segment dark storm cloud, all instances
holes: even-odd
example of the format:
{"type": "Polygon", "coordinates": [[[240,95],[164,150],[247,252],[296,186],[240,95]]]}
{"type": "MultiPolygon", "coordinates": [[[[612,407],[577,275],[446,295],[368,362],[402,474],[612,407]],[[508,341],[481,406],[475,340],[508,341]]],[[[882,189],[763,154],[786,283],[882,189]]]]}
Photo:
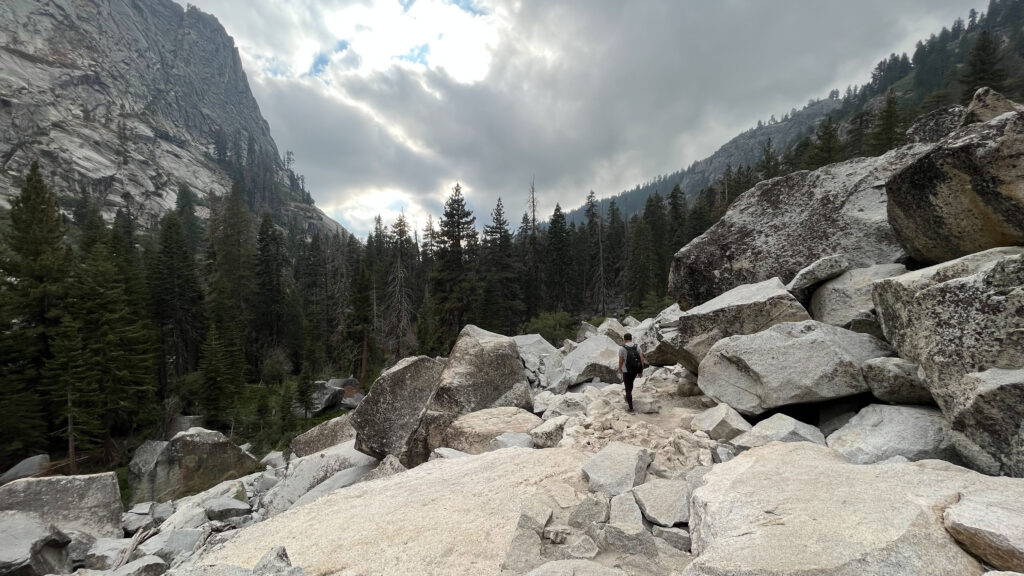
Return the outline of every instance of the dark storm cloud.
{"type": "Polygon", "coordinates": [[[779,116],[835,88],[865,81],[875,63],[892,51],[912,50],[914,42],[984,4],[981,0],[931,0],[824,2],[819,0],[680,2],[523,2],[517,6],[477,3],[496,28],[488,75],[479,82],[456,82],[444,68],[401,65],[353,74],[360,64],[357,46],[340,51],[332,61],[316,60],[323,72],[319,78],[301,77],[319,53],[339,45],[321,16],[335,6],[308,1],[283,3],[206,0],[198,5],[214,13],[238,40],[248,65],[276,57],[292,63],[293,75],[274,78],[250,69],[253,89],[280,147],[294,150],[316,200],[361,233],[369,220],[339,208],[361,196],[360,211],[372,210],[375,190],[401,190],[410,210],[437,213],[447,185],[462,181],[480,222],[501,195],[514,221],[522,211],[530,179],[535,176],[544,212],[549,214],[556,201],[569,208],[579,204],[589,189],[608,196],[661,173],[673,171],[707,155],[738,132],[773,114],[779,116]],[[304,70],[296,46],[314,54],[304,70]]]}

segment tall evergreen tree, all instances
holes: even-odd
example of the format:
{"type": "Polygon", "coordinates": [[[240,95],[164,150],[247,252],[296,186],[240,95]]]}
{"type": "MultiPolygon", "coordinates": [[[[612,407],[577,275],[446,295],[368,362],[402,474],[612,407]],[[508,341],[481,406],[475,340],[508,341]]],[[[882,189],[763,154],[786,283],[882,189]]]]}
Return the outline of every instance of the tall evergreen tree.
{"type": "Polygon", "coordinates": [[[805,159],[805,169],[812,170],[843,160],[843,153],[839,135],[839,127],[833,120],[831,115],[827,115],[825,119],[818,125],[815,135],[815,141],[805,159]]]}
{"type": "Polygon", "coordinates": [[[773,146],[772,140],[768,138],[762,148],[762,154],[755,167],[760,179],[763,180],[774,178],[780,175],[782,170],[781,161],[773,146]]]}
{"type": "Polygon", "coordinates": [[[982,30],[969,55],[965,72],[961,79],[961,83],[963,87],[961,100],[965,104],[969,103],[978,89],[987,86],[999,92],[1005,92],[1007,75],[1002,66],[998,40],[987,30],[982,30]]]}
{"type": "Polygon", "coordinates": [[[884,106],[878,115],[875,130],[871,133],[870,138],[872,153],[876,155],[880,155],[901,145],[904,140],[904,134],[901,128],[901,123],[898,99],[894,90],[890,89],[887,93],[884,106]]]}
{"type": "Polygon", "coordinates": [[[255,334],[261,356],[282,344],[285,333],[285,319],[288,302],[285,292],[285,270],[287,263],[287,256],[284,235],[274,224],[269,213],[265,212],[262,217],[257,239],[256,284],[255,302],[257,313],[253,315],[255,334]]]}
{"type": "Polygon", "coordinates": [[[502,200],[499,198],[491,214],[491,224],[484,226],[482,246],[482,272],[483,293],[480,317],[483,327],[492,331],[508,335],[514,335],[525,309],[521,299],[518,282],[520,275],[513,250],[513,241],[509,223],[505,216],[502,200]]]}
{"type": "Polygon", "coordinates": [[[472,310],[477,280],[470,273],[473,264],[471,246],[476,242],[475,218],[467,206],[460,185],[456,184],[446,203],[437,235],[434,239],[435,261],[431,281],[433,303],[438,316],[439,340],[443,350],[448,350],[453,344],[458,333],[467,322],[467,316],[472,310]]]}
{"type": "Polygon", "coordinates": [[[413,327],[414,321],[412,276],[410,272],[415,263],[414,258],[415,248],[409,235],[408,224],[403,213],[396,221],[392,227],[391,257],[392,263],[387,282],[384,305],[385,311],[385,338],[391,357],[396,360],[406,357],[416,348],[417,343],[413,327]]]}
{"type": "Polygon", "coordinates": [[[195,265],[178,216],[174,213],[169,213],[163,218],[157,251],[149,266],[149,280],[151,297],[159,338],[162,343],[163,355],[161,365],[165,367],[162,386],[198,369],[205,326],[203,311],[203,295],[195,265]]]}
{"type": "Polygon", "coordinates": [[[44,182],[38,163],[33,162],[19,195],[12,199],[9,212],[10,226],[4,237],[6,247],[0,261],[0,318],[4,323],[0,328],[0,379],[4,382],[0,389],[0,436],[11,441],[5,441],[0,458],[14,459],[46,447],[47,415],[52,427],[57,423],[43,389],[42,370],[53,355],[51,348],[61,324],[66,288],[65,280],[70,261],[70,250],[64,245],[65,229],[56,199],[44,182]]]}
{"type": "Polygon", "coordinates": [[[560,205],[556,203],[554,211],[550,219],[546,236],[545,257],[546,272],[545,277],[545,284],[549,308],[556,311],[567,310],[570,302],[569,285],[569,278],[565,271],[571,268],[572,258],[569,231],[566,219],[560,205]]]}
{"type": "Polygon", "coordinates": [[[194,257],[198,254],[204,238],[205,233],[203,223],[196,214],[198,199],[193,190],[187,184],[181,183],[179,187],[174,211],[178,216],[190,254],[194,257]]]}

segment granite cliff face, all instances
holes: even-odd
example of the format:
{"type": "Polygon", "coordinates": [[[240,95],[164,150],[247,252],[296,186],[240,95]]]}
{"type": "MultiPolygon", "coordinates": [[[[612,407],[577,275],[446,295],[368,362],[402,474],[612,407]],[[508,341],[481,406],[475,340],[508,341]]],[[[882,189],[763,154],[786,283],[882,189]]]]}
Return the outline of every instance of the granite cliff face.
{"type": "Polygon", "coordinates": [[[192,7],[186,9],[171,0],[28,0],[0,3],[0,206],[17,190],[31,160],[37,159],[60,196],[87,194],[100,201],[106,214],[128,205],[144,225],[151,225],[174,204],[179,183],[189,184],[200,196],[226,193],[232,184],[226,170],[216,163],[217,148],[261,158],[273,181],[274,194],[260,201],[327,230],[341,229],[315,208],[302,202],[284,169],[270,131],[251,92],[234,42],[215,18],[192,7]]]}

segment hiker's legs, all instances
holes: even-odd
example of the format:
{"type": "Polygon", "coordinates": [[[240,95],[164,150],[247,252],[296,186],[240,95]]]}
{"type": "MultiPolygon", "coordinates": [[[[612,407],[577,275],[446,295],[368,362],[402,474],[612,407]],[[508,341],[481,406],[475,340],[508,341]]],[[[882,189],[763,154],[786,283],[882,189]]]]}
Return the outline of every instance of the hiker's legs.
{"type": "Polygon", "coordinates": [[[623,378],[625,387],[625,396],[630,412],[633,408],[632,391],[637,374],[627,372],[623,374],[623,378]]]}

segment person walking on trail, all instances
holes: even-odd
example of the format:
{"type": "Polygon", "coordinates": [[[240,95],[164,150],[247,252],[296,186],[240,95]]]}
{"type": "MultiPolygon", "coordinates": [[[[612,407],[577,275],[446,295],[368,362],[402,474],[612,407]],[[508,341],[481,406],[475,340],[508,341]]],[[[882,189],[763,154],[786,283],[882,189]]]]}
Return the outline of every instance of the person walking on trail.
{"type": "Polygon", "coordinates": [[[618,357],[618,373],[622,376],[625,387],[625,396],[628,406],[628,412],[634,412],[633,408],[632,391],[636,377],[642,375],[646,360],[643,354],[637,345],[632,342],[632,335],[627,333],[623,336],[624,344],[619,350],[618,357]]]}

